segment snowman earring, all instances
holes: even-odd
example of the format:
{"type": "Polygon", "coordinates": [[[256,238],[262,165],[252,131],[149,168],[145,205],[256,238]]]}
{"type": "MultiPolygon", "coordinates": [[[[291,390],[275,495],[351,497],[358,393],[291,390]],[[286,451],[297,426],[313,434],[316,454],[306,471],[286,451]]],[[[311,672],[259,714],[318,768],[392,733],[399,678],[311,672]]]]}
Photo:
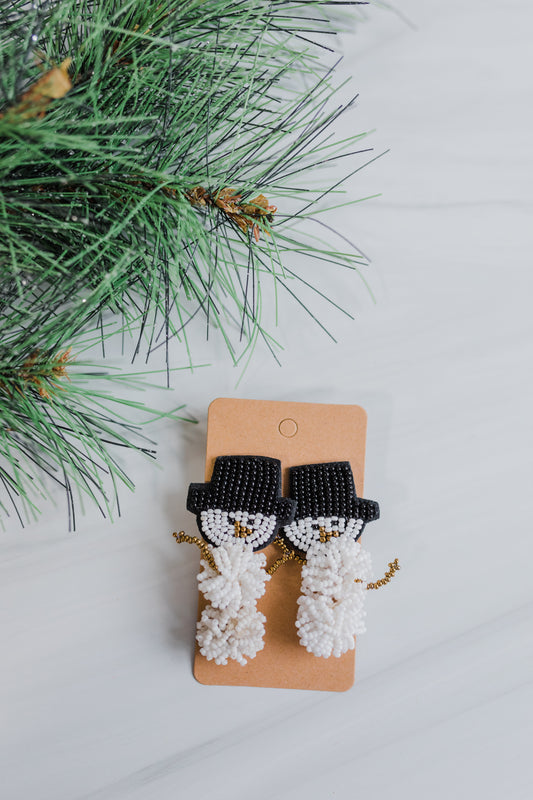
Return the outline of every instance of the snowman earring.
{"type": "Polygon", "coordinates": [[[350,462],[332,462],[290,468],[290,496],[296,503],[295,519],[283,528],[283,536],[290,545],[306,557],[302,570],[301,594],[299,598],[296,625],[300,642],[310,652],[317,656],[339,656],[355,647],[355,635],[365,631],[364,595],[367,588],[374,588],[374,584],[367,584],[371,577],[371,555],[362,548],[358,540],[366,524],[379,518],[378,502],[357,498],[350,462]]]}
{"type": "MultiPolygon", "coordinates": [[[[266,559],[265,554],[256,552],[270,543],[277,535],[281,526],[288,525],[294,517],[295,501],[281,497],[281,466],[279,460],[260,456],[223,456],[216,459],[211,480],[204,484],[190,484],[187,502],[187,509],[196,514],[199,530],[206,541],[201,544],[203,556],[198,577],[199,587],[207,602],[197,626],[197,641],[202,655],[218,664],[227,664],[228,659],[235,660],[244,665],[247,658],[252,658],[262,649],[266,618],[257,610],[256,602],[265,593],[265,583],[271,576],[265,571],[266,559]]],[[[177,541],[199,541],[179,533],[177,541]]]]}

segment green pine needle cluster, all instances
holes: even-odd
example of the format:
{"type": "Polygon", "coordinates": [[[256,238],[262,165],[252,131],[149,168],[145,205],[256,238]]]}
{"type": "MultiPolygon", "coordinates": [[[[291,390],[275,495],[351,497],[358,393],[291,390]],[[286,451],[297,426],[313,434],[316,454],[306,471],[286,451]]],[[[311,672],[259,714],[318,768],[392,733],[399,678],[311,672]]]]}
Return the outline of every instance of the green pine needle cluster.
{"type": "Polygon", "coordinates": [[[343,23],[334,16],[338,6],[359,4],[304,0],[37,0],[0,0],[0,510],[22,498],[25,511],[35,511],[27,486],[45,485],[50,474],[70,493],[72,482],[105,509],[111,503],[101,477],[105,473],[113,484],[126,478],[108,451],[108,441],[129,445],[129,429],[112,427],[113,412],[101,410],[100,394],[57,373],[78,332],[99,327],[113,313],[125,328],[136,331],[134,352],[145,356],[179,336],[188,351],[187,326],[199,314],[223,336],[235,363],[248,360],[258,340],[274,351],[272,329],[277,322],[276,298],[285,291],[301,305],[300,291],[310,289],[327,300],[325,287],[312,287],[290,258],[295,255],[358,270],[366,261],[356,248],[346,254],[321,238],[330,225],[317,223],[317,215],[339,204],[340,179],[332,187],[319,182],[321,165],[352,158],[346,177],[373,159],[358,135],[336,142],[332,133],[338,116],[353,104],[337,101],[339,91],[329,41],[343,23]],[[32,359],[43,373],[35,376],[32,359]]]}
{"type": "MultiPolygon", "coordinates": [[[[63,351],[47,351],[34,348],[31,336],[15,335],[0,321],[0,526],[5,528],[9,518],[17,518],[22,523],[38,519],[43,501],[48,498],[52,485],[59,485],[65,491],[69,528],[75,528],[77,505],[83,509],[87,500],[96,505],[104,516],[112,517],[120,511],[118,489],[121,484],[131,489],[135,488],[116,458],[117,448],[133,449],[150,458],[155,457],[155,444],[142,432],[143,423],[163,416],[175,419],[189,419],[179,413],[180,408],[164,413],[149,408],[140,402],[119,396],[127,388],[147,388],[143,376],[112,372],[76,358],[70,348],[63,351]]],[[[71,340],[81,354],[88,343],[75,334],[71,340]]]]}

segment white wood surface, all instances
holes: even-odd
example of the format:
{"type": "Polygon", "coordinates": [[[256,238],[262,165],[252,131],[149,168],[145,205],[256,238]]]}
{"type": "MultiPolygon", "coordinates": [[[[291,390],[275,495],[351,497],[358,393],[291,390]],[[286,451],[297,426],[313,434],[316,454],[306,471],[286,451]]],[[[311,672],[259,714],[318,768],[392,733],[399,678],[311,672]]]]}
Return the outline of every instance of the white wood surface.
{"type": "MultiPolygon", "coordinates": [[[[374,260],[367,274],[378,301],[374,306],[355,276],[312,268],[316,282],[330,281],[333,294],[349,296],[355,323],[325,312],[339,343],[334,344],[285,303],[282,369],[260,352],[239,384],[219,341],[204,345],[197,330],[197,352],[215,366],[177,375],[170,403],[187,402],[199,425],[158,424],[159,468],[129,458],[128,469],[138,484],[135,495],[122,494],[123,515],[113,526],[89,512],[75,534],[67,534],[61,496],[40,522],[22,531],[14,526],[1,536],[1,781],[5,800],[174,800],[178,798],[351,800],[359,796],[408,800],[466,798],[529,800],[533,795],[531,764],[533,643],[531,634],[532,290],[532,5],[526,1],[399,0],[398,5],[418,27],[415,31],[390,13],[374,8],[354,38],[345,37],[346,67],[360,93],[359,107],[343,122],[345,132],[377,128],[372,145],[392,152],[351,180],[352,197],[383,192],[383,197],[337,213],[335,220],[374,260]],[[202,479],[207,405],[216,396],[359,403],[369,411],[366,495],[380,500],[383,518],[367,534],[377,572],[397,555],[403,568],[392,584],[368,597],[368,633],[358,641],[356,685],[342,694],[200,686],[190,674],[196,609],[197,550],[173,544],[171,530],[195,528],[183,505],[188,482],[202,479]]],[[[181,349],[174,347],[175,364],[186,363],[181,349]]],[[[146,402],[162,402],[156,389],[146,402]]]]}

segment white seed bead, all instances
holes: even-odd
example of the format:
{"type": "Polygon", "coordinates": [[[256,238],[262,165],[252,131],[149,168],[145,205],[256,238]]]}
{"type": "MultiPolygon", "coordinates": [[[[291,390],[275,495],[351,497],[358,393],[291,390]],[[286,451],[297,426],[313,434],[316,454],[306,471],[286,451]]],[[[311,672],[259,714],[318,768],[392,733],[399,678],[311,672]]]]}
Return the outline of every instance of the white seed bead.
{"type": "Polygon", "coordinates": [[[265,618],[256,608],[257,599],[264,594],[265,584],[271,577],[265,572],[266,558],[263,553],[254,553],[252,547],[240,539],[232,539],[228,544],[210,548],[218,570],[217,574],[205,560],[201,560],[202,572],[198,575],[199,587],[209,604],[203,611],[197,627],[197,639],[202,655],[218,664],[226,664],[228,659],[235,660],[242,664],[246,664],[246,658],[253,658],[263,645],[265,618]]]}
{"type": "Polygon", "coordinates": [[[307,552],[307,563],[302,569],[302,583],[296,625],[301,644],[312,654],[326,658],[332,655],[338,657],[355,646],[355,635],[365,632],[365,584],[372,578],[370,554],[363,550],[360,543],[347,536],[341,536],[326,543],[314,542],[307,552]],[[355,583],[355,579],[360,579],[363,583],[355,583]]]}

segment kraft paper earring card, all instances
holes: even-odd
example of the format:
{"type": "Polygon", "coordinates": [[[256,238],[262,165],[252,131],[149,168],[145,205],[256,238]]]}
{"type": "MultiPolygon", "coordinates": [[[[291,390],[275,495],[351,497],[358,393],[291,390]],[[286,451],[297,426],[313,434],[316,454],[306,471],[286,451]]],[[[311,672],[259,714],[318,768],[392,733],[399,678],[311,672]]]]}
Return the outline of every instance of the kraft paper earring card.
{"type": "MultiPolygon", "coordinates": [[[[226,548],[243,569],[242,549],[249,564],[255,559],[254,574],[258,587],[243,615],[249,625],[255,625],[255,640],[248,638],[248,652],[217,658],[211,628],[227,623],[227,599],[222,601],[215,560],[200,575],[202,590],[199,607],[199,638],[194,663],[194,677],[203,684],[344,691],[353,685],[355,670],[355,649],[344,651],[318,637],[312,623],[313,605],[301,609],[298,602],[306,586],[314,588],[321,547],[329,565],[344,532],[353,527],[352,546],[365,524],[379,517],[378,503],[364,499],[364,469],[367,415],[358,405],[338,405],[217,398],[209,405],[205,484],[192,484],[187,505],[195,513],[204,539],[226,548]],[[317,505],[316,518],[301,518],[303,540],[295,532],[296,499],[284,502],[283,498],[290,498],[290,481],[303,485],[298,469],[290,474],[290,468],[314,465],[305,469],[305,481],[320,482],[319,492],[329,492],[324,515],[317,505]],[[284,555],[293,537],[300,550],[315,548],[314,561],[284,555]],[[281,476],[281,496],[276,492],[276,469],[281,476]],[[222,476],[228,473],[231,487],[224,490],[222,476]],[[281,563],[280,568],[265,578],[265,572],[281,563]],[[339,496],[338,509],[328,508],[339,496]],[[242,475],[242,486],[238,487],[237,475],[242,475]],[[225,609],[213,608],[213,604],[225,605],[225,609]],[[261,470],[269,474],[260,481],[261,470]]],[[[365,576],[366,563],[361,552],[353,557],[365,576]]],[[[219,561],[226,556],[214,546],[211,551],[219,561]]],[[[358,596],[348,598],[357,611],[358,596]]]]}

